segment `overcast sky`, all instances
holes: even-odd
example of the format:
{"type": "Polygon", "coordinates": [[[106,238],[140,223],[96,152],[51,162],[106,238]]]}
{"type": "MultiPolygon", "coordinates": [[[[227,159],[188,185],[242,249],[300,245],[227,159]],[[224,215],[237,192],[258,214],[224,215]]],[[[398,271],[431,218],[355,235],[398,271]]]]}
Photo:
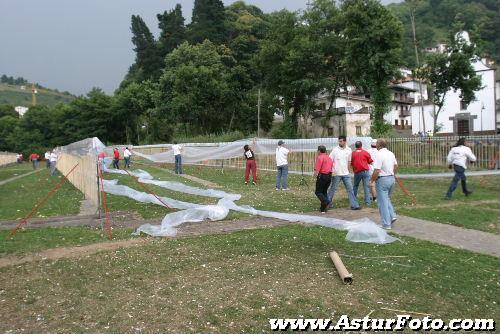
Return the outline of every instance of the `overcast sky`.
{"type": "MultiPolygon", "coordinates": [[[[156,14],[173,8],[177,2],[182,4],[184,17],[189,20],[194,0],[15,0],[0,0],[0,75],[20,76],[48,87],[83,95],[93,87],[100,87],[110,94],[116,89],[134,60],[134,54],[132,50],[130,27],[130,18],[132,14],[139,14],[157,37],[158,33],[156,14]]],[[[283,9],[295,10],[304,8],[308,0],[248,0],[245,2],[257,5],[266,12],[283,9]]],[[[386,0],[382,3],[399,2],[398,0],[386,0]]],[[[226,5],[236,0],[223,0],[226,5]]]]}

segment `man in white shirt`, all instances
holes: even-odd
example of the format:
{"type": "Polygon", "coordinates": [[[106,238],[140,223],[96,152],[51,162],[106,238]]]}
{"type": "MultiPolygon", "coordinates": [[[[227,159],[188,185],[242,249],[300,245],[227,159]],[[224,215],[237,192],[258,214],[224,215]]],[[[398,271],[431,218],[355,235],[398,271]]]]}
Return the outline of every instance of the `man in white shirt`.
{"type": "Polygon", "coordinates": [[[277,167],[276,188],[277,191],[281,190],[286,191],[288,190],[288,154],[291,151],[283,146],[285,144],[283,140],[278,140],[278,146],[276,149],[276,163],[277,167]]]}
{"type": "MultiPolygon", "coordinates": [[[[377,145],[377,140],[373,139],[371,143],[371,148],[367,150],[370,155],[372,160],[373,160],[373,163],[369,165],[370,169],[369,168],[370,179],[373,174],[374,170],[373,166],[376,160],[377,154],[378,151],[376,147],[377,145]]],[[[371,183],[370,184],[370,190],[372,197],[372,201],[376,201],[377,194],[375,184],[371,183]]]]}
{"type": "Polygon", "coordinates": [[[392,226],[396,220],[396,215],[391,200],[391,196],[395,186],[395,174],[397,170],[397,162],[393,153],[387,149],[387,141],[384,139],[377,139],[377,147],[378,151],[376,159],[373,166],[374,170],[371,180],[371,183],[375,183],[378,196],[378,201],[377,201],[383,228],[388,230],[392,229],[392,226]]]}
{"type": "Polygon", "coordinates": [[[349,199],[351,210],[361,210],[357,199],[354,195],[353,187],[350,175],[350,171],[352,150],[347,145],[347,140],[345,136],[339,136],[338,141],[339,145],[332,150],[330,157],[333,161],[333,177],[332,182],[328,191],[329,206],[331,207],[333,202],[333,198],[340,182],[342,181],[344,185],[349,199]]]}
{"type": "Polygon", "coordinates": [[[130,163],[132,154],[130,150],[126,147],[123,153],[125,165],[125,168],[130,168],[130,163]]]}
{"type": "Polygon", "coordinates": [[[174,145],[172,145],[172,150],[174,155],[175,163],[175,173],[178,174],[183,174],[182,167],[182,155],[181,155],[183,150],[182,146],[177,143],[177,141],[174,141],[174,145]]]}
{"type": "Polygon", "coordinates": [[[462,189],[465,196],[469,196],[473,193],[467,189],[465,171],[467,168],[467,164],[466,166],[467,159],[472,162],[476,162],[476,158],[469,147],[466,146],[465,138],[460,138],[455,146],[450,151],[448,155],[447,160],[449,167],[454,169],[455,175],[451,183],[445,198],[447,199],[451,199],[452,195],[456,188],[459,180],[461,181],[462,189]]]}
{"type": "Polygon", "coordinates": [[[56,166],[58,158],[58,157],[55,151],[53,150],[50,155],[50,164],[51,174],[53,177],[56,173],[56,166]]]}
{"type": "Polygon", "coordinates": [[[50,167],[50,155],[51,155],[50,151],[46,151],[48,152],[45,152],[44,157],[46,164],[46,168],[49,169],[50,167]]]}

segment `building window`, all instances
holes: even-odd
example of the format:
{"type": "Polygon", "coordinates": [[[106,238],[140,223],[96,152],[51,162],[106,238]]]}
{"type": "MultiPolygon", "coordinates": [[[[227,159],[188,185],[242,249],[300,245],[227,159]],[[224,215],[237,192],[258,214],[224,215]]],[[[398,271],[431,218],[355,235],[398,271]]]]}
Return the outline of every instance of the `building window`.
{"type": "Polygon", "coordinates": [[[333,128],[329,127],[327,130],[328,136],[333,136],[333,128]]]}
{"type": "Polygon", "coordinates": [[[406,120],[406,125],[408,125],[408,120],[406,120]]]}
{"type": "Polygon", "coordinates": [[[395,122],[395,126],[398,126],[398,120],[396,118],[395,122]]]}
{"type": "Polygon", "coordinates": [[[356,135],[358,136],[362,136],[362,133],[361,126],[356,126],[356,135]]]}
{"type": "Polygon", "coordinates": [[[466,110],[468,105],[468,103],[466,101],[462,100],[460,102],[460,109],[462,110],[466,110]]]}
{"type": "Polygon", "coordinates": [[[320,103],[320,110],[321,110],[325,111],[326,109],[326,103],[320,103]]]}

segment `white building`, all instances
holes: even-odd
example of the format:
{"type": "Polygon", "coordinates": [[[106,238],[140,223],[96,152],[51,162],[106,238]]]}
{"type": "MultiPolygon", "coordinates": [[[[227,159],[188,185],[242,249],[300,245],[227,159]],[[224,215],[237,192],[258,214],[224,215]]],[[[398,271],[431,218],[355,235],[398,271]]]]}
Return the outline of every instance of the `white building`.
{"type": "MultiPolygon", "coordinates": [[[[497,119],[495,89],[495,69],[490,66],[486,60],[478,60],[473,65],[476,72],[481,78],[482,84],[482,88],[475,93],[476,99],[468,105],[460,99],[460,91],[449,91],[446,95],[443,107],[438,115],[436,123],[438,128],[437,134],[471,135],[474,134],[492,134],[496,133],[497,127],[497,119]]],[[[414,134],[424,130],[424,121],[425,123],[425,131],[432,130],[433,124],[433,111],[438,108],[426,102],[424,108],[423,119],[420,104],[416,103],[411,110],[412,133],[414,134]]]]}

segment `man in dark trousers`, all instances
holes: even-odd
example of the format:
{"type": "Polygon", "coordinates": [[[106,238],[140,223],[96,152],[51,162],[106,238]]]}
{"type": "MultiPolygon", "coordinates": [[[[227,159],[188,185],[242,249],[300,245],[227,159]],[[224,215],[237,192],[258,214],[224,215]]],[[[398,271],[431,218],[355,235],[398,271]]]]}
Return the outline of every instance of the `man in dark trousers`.
{"type": "Polygon", "coordinates": [[[445,199],[451,199],[453,193],[457,187],[459,181],[461,181],[462,190],[465,196],[469,196],[473,193],[467,189],[465,172],[467,168],[467,161],[468,159],[471,163],[477,160],[471,149],[467,146],[465,138],[460,138],[457,143],[450,151],[448,155],[447,160],[449,167],[454,169],[455,175],[452,181],[446,194],[445,199]]]}
{"type": "Polygon", "coordinates": [[[318,155],[316,160],[315,167],[314,175],[316,178],[316,187],[315,194],[321,202],[320,211],[322,213],[326,213],[328,204],[329,204],[328,194],[327,194],[332,178],[333,161],[326,152],[326,147],[322,145],[318,147],[318,155]]]}
{"type": "Polygon", "coordinates": [[[362,148],[362,142],[358,140],[355,144],[356,150],[352,154],[351,160],[351,164],[354,174],[354,183],[353,188],[354,196],[357,197],[358,190],[359,184],[362,180],[364,189],[364,199],[367,206],[371,205],[370,186],[370,165],[373,161],[370,154],[362,148]]]}

